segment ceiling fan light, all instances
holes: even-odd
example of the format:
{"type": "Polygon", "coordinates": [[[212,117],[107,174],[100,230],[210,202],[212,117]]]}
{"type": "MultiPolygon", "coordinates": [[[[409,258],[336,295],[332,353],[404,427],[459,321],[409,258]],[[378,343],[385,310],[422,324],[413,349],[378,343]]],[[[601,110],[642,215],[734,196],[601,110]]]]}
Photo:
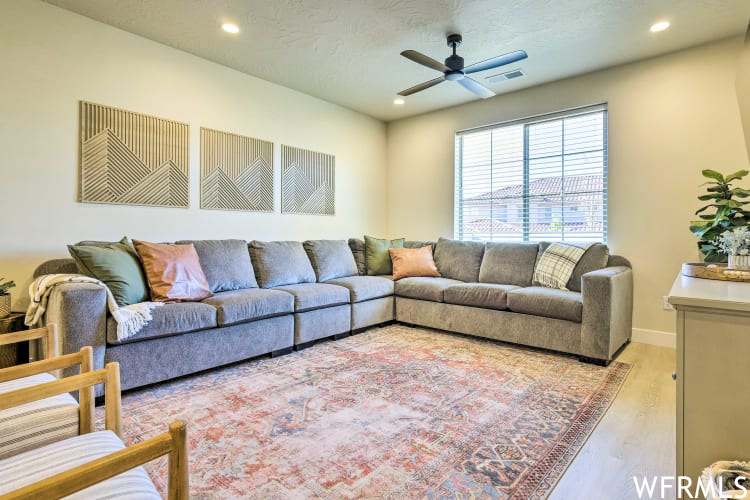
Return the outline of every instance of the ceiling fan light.
{"type": "Polygon", "coordinates": [[[402,98],[395,98],[393,102],[394,105],[400,106],[405,104],[405,100],[402,98]]]}

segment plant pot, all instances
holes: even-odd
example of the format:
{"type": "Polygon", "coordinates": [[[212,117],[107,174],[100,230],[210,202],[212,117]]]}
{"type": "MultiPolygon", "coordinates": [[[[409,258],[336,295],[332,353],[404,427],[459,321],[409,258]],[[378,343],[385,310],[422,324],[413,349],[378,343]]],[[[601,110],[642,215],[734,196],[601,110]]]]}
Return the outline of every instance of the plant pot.
{"type": "Polygon", "coordinates": [[[730,269],[750,269],[750,255],[728,255],[728,263],[727,267],[730,269]]]}
{"type": "Polygon", "coordinates": [[[11,311],[11,294],[0,295],[0,318],[4,318],[10,315],[11,311]]]}

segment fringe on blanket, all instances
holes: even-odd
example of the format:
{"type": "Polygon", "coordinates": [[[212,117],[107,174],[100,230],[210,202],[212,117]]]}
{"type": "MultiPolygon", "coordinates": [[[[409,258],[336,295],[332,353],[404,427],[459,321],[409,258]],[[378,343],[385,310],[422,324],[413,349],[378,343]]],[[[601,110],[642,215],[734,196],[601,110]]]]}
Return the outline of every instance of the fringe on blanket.
{"type": "Polygon", "coordinates": [[[156,307],[163,306],[162,302],[145,302],[119,307],[108,287],[101,281],[91,277],[74,274],[50,274],[37,277],[29,287],[29,294],[31,301],[25,317],[25,324],[31,328],[39,325],[47,308],[50,293],[56,286],[67,283],[87,283],[102,287],[106,292],[108,310],[117,323],[117,340],[123,340],[135,335],[147,324],[152,320],[151,311],[156,307]]]}

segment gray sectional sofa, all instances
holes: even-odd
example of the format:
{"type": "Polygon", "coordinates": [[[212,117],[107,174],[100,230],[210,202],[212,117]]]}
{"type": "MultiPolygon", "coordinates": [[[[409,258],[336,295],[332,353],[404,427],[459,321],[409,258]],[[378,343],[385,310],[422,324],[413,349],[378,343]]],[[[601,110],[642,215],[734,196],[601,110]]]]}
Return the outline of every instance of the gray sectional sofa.
{"type": "MultiPolygon", "coordinates": [[[[324,240],[304,242],[246,242],[238,240],[211,240],[193,241],[214,296],[199,302],[170,303],[152,310],[153,320],[135,336],[118,342],[115,321],[107,312],[105,290],[93,284],[66,282],[51,291],[44,321],[58,323],[64,353],[77,351],[83,346],[93,346],[96,369],[113,360],[121,363],[122,389],[134,388],[265,354],[279,355],[328,337],[337,338],[376,325],[395,321],[570,353],[590,361],[608,363],[631,336],[632,272],[627,259],[609,255],[606,245],[591,246],[577,266],[565,291],[533,286],[532,276],[535,263],[548,244],[482,243],[440,239],[434,246],[435,261],[442,278],[406,278],[393,282],[389,276],[367,276],[363,240],[352,239],[348,242],[324,240]]],[[[40,265],[34,275],[78,272],[72,259],[56,259],[40,265]]],[[[430,242],[407,242],[406,247],[419,247],[430,242]]]]}

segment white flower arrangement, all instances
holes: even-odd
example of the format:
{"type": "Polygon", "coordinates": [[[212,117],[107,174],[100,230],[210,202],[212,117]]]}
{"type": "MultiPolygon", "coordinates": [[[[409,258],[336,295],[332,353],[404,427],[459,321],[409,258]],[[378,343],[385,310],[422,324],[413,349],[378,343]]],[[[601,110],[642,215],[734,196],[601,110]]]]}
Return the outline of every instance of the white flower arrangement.
{"type": "Polygon", "coordinates": [[[716,244],[725,254],[733,256],[745,256],[750,255],[750,229],[745,225],[723,233],[715,240],[716,244]]]}

